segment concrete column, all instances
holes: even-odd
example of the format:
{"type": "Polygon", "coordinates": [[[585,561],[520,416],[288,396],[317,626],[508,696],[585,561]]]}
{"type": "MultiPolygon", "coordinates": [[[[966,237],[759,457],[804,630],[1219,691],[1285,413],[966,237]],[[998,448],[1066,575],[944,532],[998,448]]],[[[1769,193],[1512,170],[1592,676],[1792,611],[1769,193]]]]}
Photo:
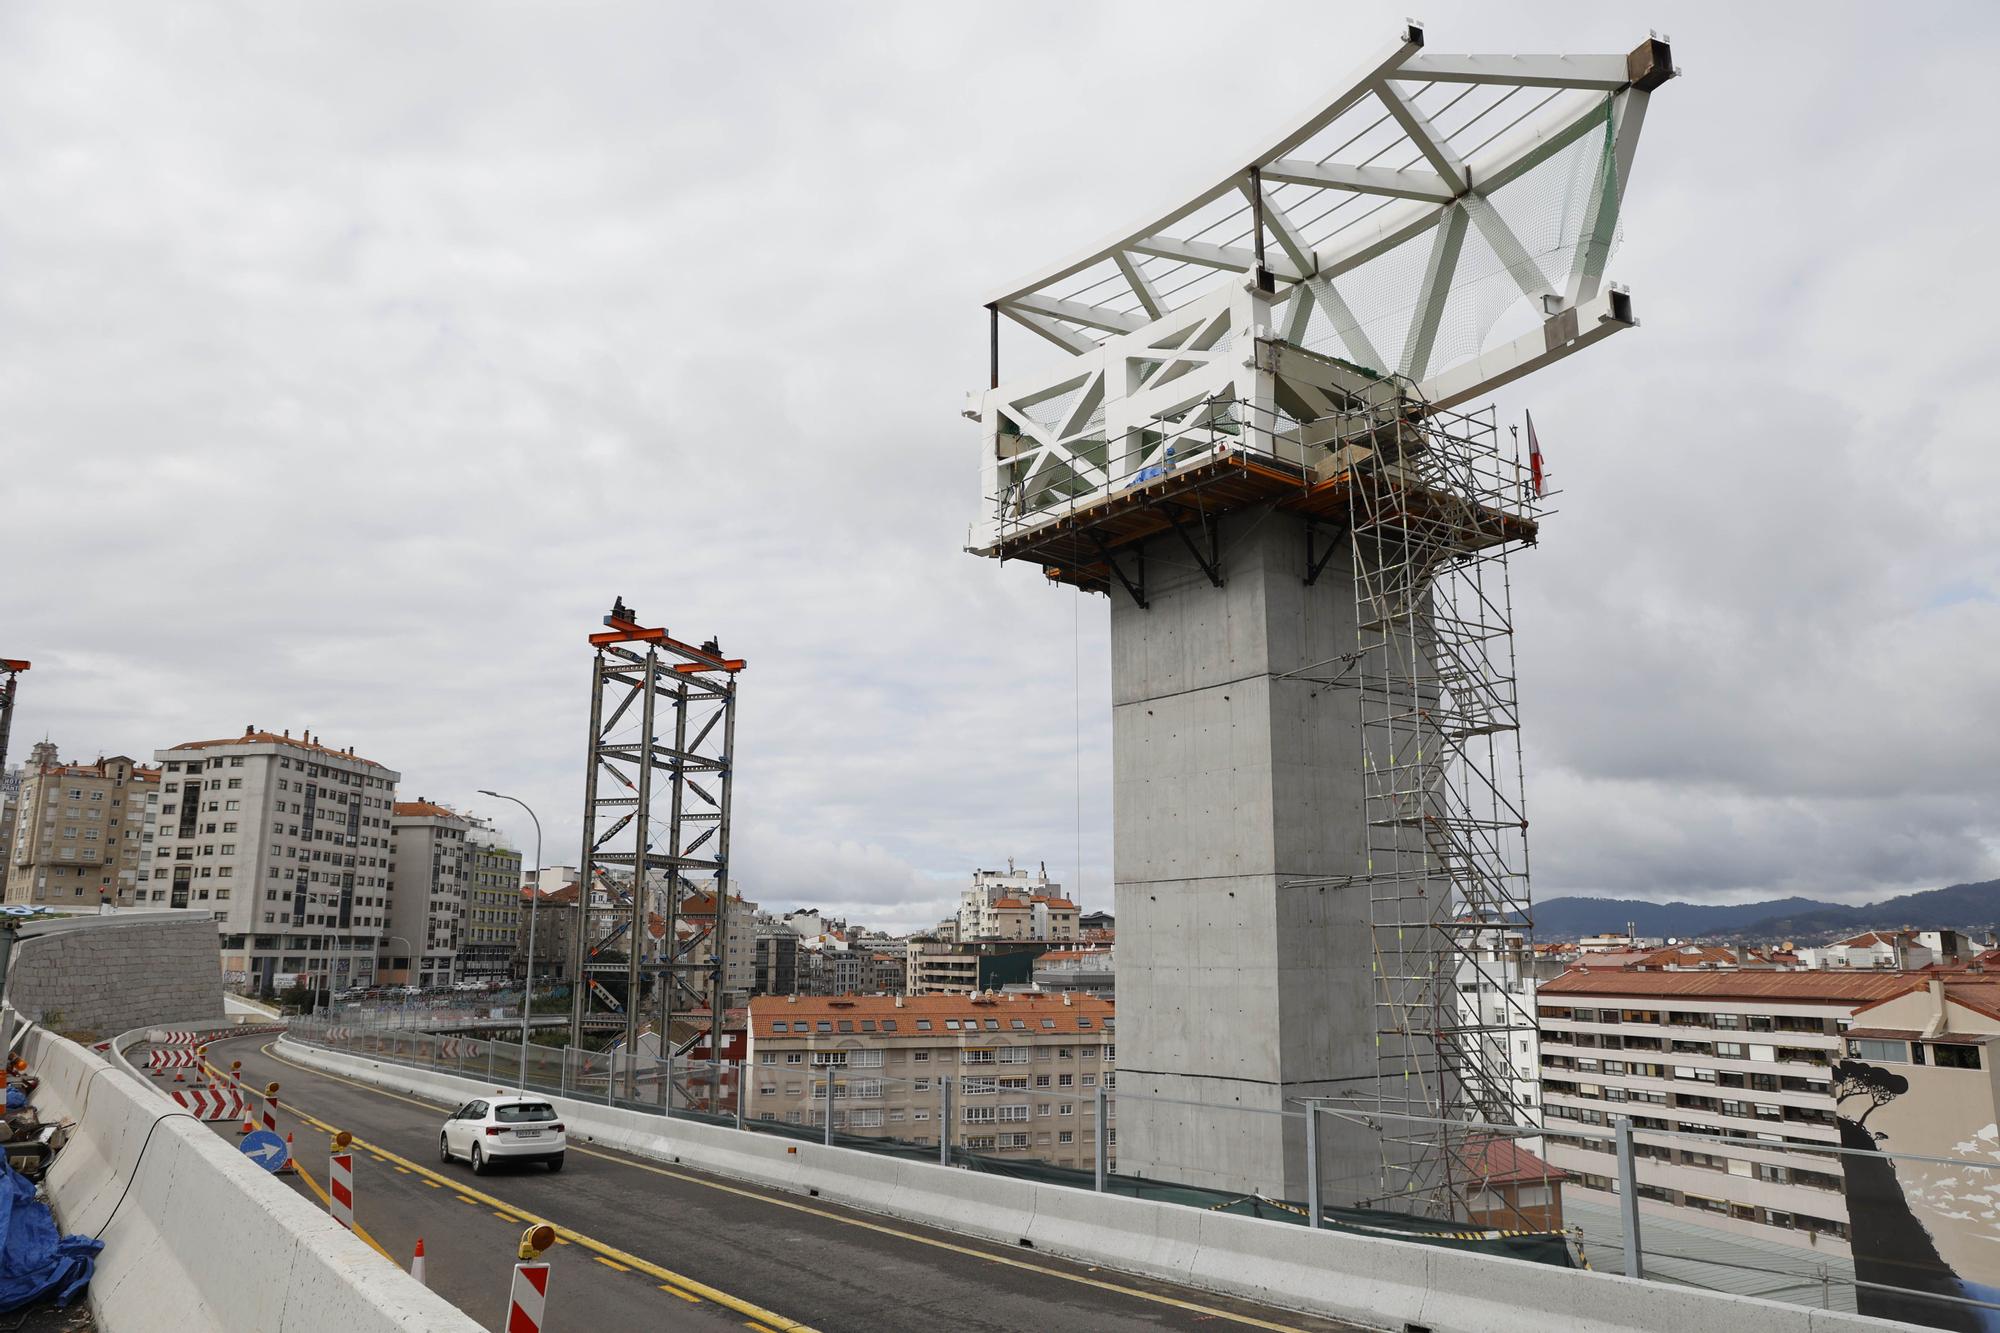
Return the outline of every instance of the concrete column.
{"type": "MultiPolygon", "coordinates": [[[[1220,588],[1214,587],[1171,532],[1146,544],[1147,611],[1116,586],[1111,592],[1121,1174],[1304,1200],[1307,1195],[1304,1119],[1272,1116],[1290,1100],[1374,1092],[1375,1052],[1369,907],[1365,889],[1283,888],[1291,880],[1363,871],[1358,695],[1353,690],[1283,675],[1296,671],[1332,678],[1356,643],[1351,565],[1344,545],[1308,588],[1305,522],[1291,513],[1251,510],[1223,519],[1220,588]]],[[[1373,1134],[1328,1115],[1317,1128],[1322,1194],[1330,1204],[1370,1197],[1379,1166],[1373,1134]]],[[[1319,548],[1337,536],[1322,528],[1319,548]]]]}

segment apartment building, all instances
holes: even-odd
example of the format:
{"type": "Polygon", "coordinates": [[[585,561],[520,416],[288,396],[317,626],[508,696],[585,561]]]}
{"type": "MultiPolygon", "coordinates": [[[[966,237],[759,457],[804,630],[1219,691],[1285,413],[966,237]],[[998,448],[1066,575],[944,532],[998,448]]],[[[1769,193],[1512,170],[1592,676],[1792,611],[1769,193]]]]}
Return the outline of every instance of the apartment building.
{"type": "Polygon", "coordinates": [[[377,945],[387,921],[390,886],[390,825],[398,774],[383,765],[325,744],[310,734],[271,733],[252,726],[240,736],[187,742],[154,752],[162,770],[149,878],[138,881],[134,897],[146,906],[209,911],[218,919],[225,982],[258,990],[314,975],[330,977],[335,987],[373,983],[377,945]]]}
{"type": "Polygon", "coordinates": [[[906,993],[912,996],[934,994],[966,994],[1026,985],[1030,980],[1035,959],[1045,951],[1042,945],[1027,941],[995,941],[959,942],[918,935],[906,942],[906,993]]]}
{"type": "MultiPolygon", "coordinates": [[[[942,1132],[961,1148],[1088,1170],[1096,1163],[1095,1100],[1098,1090],[1115,1088],[1115,1012],[1111,1001],[1081,995],[985,995],[758,997],[750,1003],[746,1115],[798,1125],[824,1124],[830,1106],[835,1132],[872,1135],[935,1147],[942,1132]],[[950,1122],[942,1123],[944,1078],[952,1081],[950,1122]]],[[[1115,1154],[1115,1128],[1106,1147],[1115,1154]]]]}
{"type": "Polygon", "coordinates": [[[573,880],[564,886],[539,891],[529,886],[519,890],[513,947],[513,968],[520,976],[529,976],[528,954],[531,933],[533,937],[534,964],[531,973],[538,984],[568,982],[573,970],[579,894],[578,884],[573,880]]]}
{"type": "MultiPolygon", "coordinates": [[[[730,894],[725,915],[723,949],[725,1004],[741,1004],[757,987],[759,905],[730,894]]],[[[678,903],[678,922],[685,946],[678,955],[682,962],[711,963],[715,960],[714,927],[718,901],[713,891],[692,894],[678,903]]]]}
{"type": "Polygon", "coordinates": [[[800,963],[801,941],[799,935],[787,927],[765,918],[759,923],[753,947],[752,995],[790,995],[800,991],[800,963]]]}
{"type": "MultiPolygon", "coordinates": [[[[1491,1102],[1514,1108],[1525,1123],[1539,1125],[1542,1075],[1536,994],[1538,982],[1535,952],[1522,931],[1486,935],[1469,946],[1456,964],[1460,1022],[1467,1033],[1478,1033],[1483,1050],[1478,1062],[1464,1071],[1469,1084],[1492,1080],[1503,1085],[1491,1089],[1491,1102]]],[[[1529,1137],[1517,1145],[1531,1154],[1540,1150],[1540,1141],[1529,1137]]]]}
{"type": "Polygon", "coordinates": [[[1,846],[7,862],[6,902],[53,906],[95,906],[105,899],[120,907],[136,903],[151,832],[147,821],[157,808],[159,772],[136,764],[129,756],[100,757],[94,763],[60,763],[55,745],[43,741],[33,748],[1,846]]]}
{"type": "Polygon", "coordinates": [[[484,820],[469,816],[463,852],[464,909],[460,927],[459,978],[466,981],[503,982],[512,979],[523,856],[507,845],[503,836],[484,820]]]}
{"type": "MultiPolygon", "coordinates": [[[[1570,971],[1538,988],[1546,1158],[1575,1177],[1570,1189],[1608,1202],[1615,1170],[1607,1143],[1563,1132],[1570,1125],[1603,1132],[1620,1116],[1631,1116],[1635,1128],[1755,1140],[1757,1147],[1681,1139],[1638,1142],[1640,1197],[1647,1211],[1672,1211],[1727,1230],[1845,1253],[1851,1229],[1839,1158],[1826,1149],[1840,1144],[1833,1073],[1859,1009],[1925,985],[1920,975],[1865,971],[1613,971],[1591,969],[1570,971]]],[[[1947,983],[1992,989],[1985,977],[1953,977],[1947,983]]]]}
{"type": "Polygon", "coordinates": [[[1109,946],[1089,946],[1081,948],[1047,950],[1036,957],[1032,966],[1032,989],[1045,992],[1079,992],[1110,998],[1115,994],[1115,949],[1109,946]]]}
{"type": "Polygon", "coordinates": [[[1061,886],[1048,880],[1045,865],[1035,874],[1016,870],[1011,862],[1007,871],[975,870],[971,886],[962,893],[953,936],[959,941],[998,940],[1074,941],[1079,938],[1079,909],[1062,895],[1061,886]]]}
{"type": "Polygon", "coordinates": [[[446,985],[459,979],[458,966],[467,897],[467,839],[473,827],[469,819],[448,807],[420,797],[417,801],[395,803],[392,810],[391,909],[382,948],[382,973],[390,981],[427,987],[446,985]]]}

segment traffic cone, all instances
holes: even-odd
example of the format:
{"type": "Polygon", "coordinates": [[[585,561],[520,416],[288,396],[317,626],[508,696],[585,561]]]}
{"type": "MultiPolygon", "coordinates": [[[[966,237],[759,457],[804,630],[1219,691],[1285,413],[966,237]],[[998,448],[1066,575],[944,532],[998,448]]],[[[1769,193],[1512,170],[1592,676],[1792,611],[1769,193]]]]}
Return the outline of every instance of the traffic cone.
{"type": "Polygon", "coordinates": [[[280,1167],[276,1174],[296,1174],[297,1172],[292,1151],[293,1144],[292,1135],[288,1132],[285,1137],[287,1154],[284,1165],[280,1167]]]}
{"type": "Polygon", "coordinates": [[[416,1242],[414,1255],[410,1269],[411,1275],[421,1284],[427,1285],[425,1270],[425,1251],[423,1238],[419,1237],[416,1242]]]}
{"type": "Polygon", "coordinates": [[[239,1135],[247,1136],[255,1131],[256,1126],[251,1120],[244,1120],[241,1124],[238,1131],[239,1135]]]}
{"type": "Polygon", "coordinates": [[[176,1072],[174,1080],[177,1083],[185,1083],[185,1077],[184,1073],[176,1072]]]}

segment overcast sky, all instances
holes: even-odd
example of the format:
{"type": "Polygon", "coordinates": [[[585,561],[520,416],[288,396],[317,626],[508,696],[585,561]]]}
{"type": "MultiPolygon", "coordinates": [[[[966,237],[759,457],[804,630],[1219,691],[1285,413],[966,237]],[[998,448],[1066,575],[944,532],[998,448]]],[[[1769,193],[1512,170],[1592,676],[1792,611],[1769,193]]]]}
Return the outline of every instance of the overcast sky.
{"type": "MultiPolygon", "coordinates": [[[[739,4],[64,4],[0,8],[0,654],[28,657],[11,757],[45,734],[84,759],[260,728],[310,730],[401,771],[404,792],[495,814],[527,844],[527,822],[475,794],[490,785],[538,807],[552,864],[577,860],[590,633],[615,593],[647,619],[748,658],[739,723],[737,882],[765,906],[821,905],[887,927],[934,922],[974,865],[1042,861],[1090,907],[1110,906],[1107,603],[959,553],[978,489],[976,428],[958,418],[964,390],[984,384],[987,292],[1128,222],[1324,94],[1397,33],[1405,5],[739,4]]],[[[1536,893],[1732,899],[1793,892],[1853,899],[2000,873],[2000,504],[1994,348],[1993,10],[1981,5],[1864,9],[1654,5],[1429,5],[1433,51],[1625,51],[1657,26],[1687,75],[1654,96],[1611,276],[1630,285],[1644,325],[1504,393],[1509,420],[1530,406],[1564,495],[1540,548],[1515,563],[1536,893]]],[[[1047,354],[1010,340],[1008,366],[1027,370],[1047,354]]]]}

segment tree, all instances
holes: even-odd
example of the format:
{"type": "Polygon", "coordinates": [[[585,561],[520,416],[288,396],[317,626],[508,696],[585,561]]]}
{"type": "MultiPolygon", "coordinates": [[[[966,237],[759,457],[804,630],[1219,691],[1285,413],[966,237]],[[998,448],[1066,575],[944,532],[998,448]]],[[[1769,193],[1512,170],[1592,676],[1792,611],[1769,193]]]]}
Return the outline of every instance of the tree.
{"type": "Polygon", "coordinates": [[[1907,1092],[1909,1085],[1907,1078],[1892,1071],[1853,1060],[1843,1060],[1835,1065],[1832,1089],[1835,1094],[1837,1108],[1849,1098],[1864,1097],[1871,1103],[1855,1123],[1863,1125],[1875,1110],[1907,1092]]]}

